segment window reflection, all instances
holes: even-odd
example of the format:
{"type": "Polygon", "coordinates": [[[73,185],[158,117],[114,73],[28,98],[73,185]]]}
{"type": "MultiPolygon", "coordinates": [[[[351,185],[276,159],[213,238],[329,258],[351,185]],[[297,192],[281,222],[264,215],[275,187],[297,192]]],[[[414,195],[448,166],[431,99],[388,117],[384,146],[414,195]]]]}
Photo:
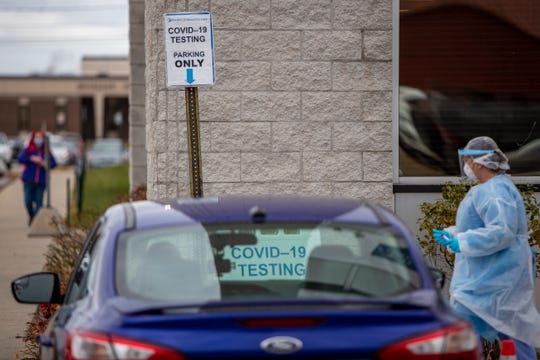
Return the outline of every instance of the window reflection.
{"type": "Polygon", "coordinates": [[[493,138],[509,158],[512,175],[540,175],[540,67],[537,62],[540,56],[540,3],[536,0],[516,0],[504,2],[495,2],[487,0],[436,0],[432,1],[400,0],[400,107],[399,111],[400,143],[400,176],[456,176],[460,173],[456,152],[473,137],[485,135],[493,138]]]}

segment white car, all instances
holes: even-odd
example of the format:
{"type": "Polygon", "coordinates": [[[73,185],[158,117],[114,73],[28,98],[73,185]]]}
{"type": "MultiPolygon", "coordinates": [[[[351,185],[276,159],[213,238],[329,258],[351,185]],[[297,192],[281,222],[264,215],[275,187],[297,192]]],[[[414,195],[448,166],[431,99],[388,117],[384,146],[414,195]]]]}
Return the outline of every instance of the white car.
{"type": "Polygon", "coordinates": [[[13,157],[13,153],[12,148],[9,142],[9,140],[6,134],[2,133],[0,133],[0,158],[8,169],[11,168],[12,159],[13,157]]]}
{"type": "Polygon", "coordinates": [[[54,135],[49,135],[49,141],[51,152],[55,159],[58,166],[66,166],[71,165],[72,161],[71,162],[72,157],[71,154],[70,145],[65,142],[61,137],[54,135]]]}
{"type": "Polygon", "coordinates": [[[0,177],[3,177],[5,174],[7,170],[6,164],[5,163],[3,159],[0,159],[0,177]]]}
{"type": "Polygon", "coordinates": [[[87,152],[87,165],[90,167],[96,167],[113,166],[121,164],[128,160],[128,156],[127,151],[121,139],[115,138],[106,138],[102,139],[96,139],[91,148],[87,152]]]}

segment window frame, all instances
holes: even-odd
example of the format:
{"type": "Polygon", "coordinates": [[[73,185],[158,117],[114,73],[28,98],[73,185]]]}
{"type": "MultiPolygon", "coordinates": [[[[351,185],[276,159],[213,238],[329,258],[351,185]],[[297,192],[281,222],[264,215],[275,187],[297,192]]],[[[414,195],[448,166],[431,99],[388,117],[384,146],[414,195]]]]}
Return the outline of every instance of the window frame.
{"type": "MultiPolygon", "coordinates": [[[[400,67],[399,39],[400,29],[400,0],[393,0],[392,3],[392,94],[392,161],[394,165],[392,171],[393,185],[443,185],[450,181],[455,182],[459,180],[460,176],[399,176],[400,167],[399,146],[399,85],[400,75],[399,71],[400,67]]],[[[513,181],[517,184],[533,184],[540,185],[540,176],[528,176],[512,175],[513,181]]]]}

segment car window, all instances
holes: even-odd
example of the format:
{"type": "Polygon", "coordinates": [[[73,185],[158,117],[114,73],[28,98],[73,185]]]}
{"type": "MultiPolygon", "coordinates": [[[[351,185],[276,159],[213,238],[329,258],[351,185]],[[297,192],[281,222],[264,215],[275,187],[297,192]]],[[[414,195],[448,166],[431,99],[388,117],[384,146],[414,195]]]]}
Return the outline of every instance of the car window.
{"type": "Polygon", "coordinates": [[[92,283],[92,280],[95,269],[95,254],[96,246],[101,235],[102,223],[99,220],[89,234],[82,249],[75,267],[71,275],[67,289],[64,303],[68,304],[76,301],[86,296],[92,283]]]}
{"type": "Polygon", "coordinates": [[[158,301],[202,301],[252,298],[273,299],[277,298],[360,297],[387,297],[418,289],[421,285],[415,265],[412,261],[406,243],[385,227],[331,223],[309,223],[251,224],[224,224],[208,226],[188,226],[126,233],[120,237],[117,252],[116,283],[118,292],[123,296],[158,301]]]}
{"type": "Polygon", "coordinates": [[[112,151],[121,151],[125,148],[121,140],[105,139],[103,140],[96,140],[93,145],[92,145],[90,150],[93,151],[103,152],[112,151]]]}
{"type": "Polygon", "coordinates": [[[92,149],[96,151],[115,151],[122,150],[122,145],[120,144],[96,144],[92,149]]]}
{"type": "MultiPolygon", "coordinates": [[[[399,177],[434,177],[459,176],[461,171],[456,151],[465,146],[469,140],[478,136],[488,136],[494,139],[509,159],[511,165],[510,174],[537,178],[540,174],[540,127],[538,123],[540,112],[540,74],[536,60],[540,47],[537,24],[533,28],[526,19],[540,18],[540,8],[537,0],[511,1],[433,1],[401,0],[396,3],[399,8],[398,30],[399,34],[398,72],[398,107],[399,147],[393,150],[398,153],[399,177]]],[[[440,183],[439,179],[422,183],[440,183]]]]}

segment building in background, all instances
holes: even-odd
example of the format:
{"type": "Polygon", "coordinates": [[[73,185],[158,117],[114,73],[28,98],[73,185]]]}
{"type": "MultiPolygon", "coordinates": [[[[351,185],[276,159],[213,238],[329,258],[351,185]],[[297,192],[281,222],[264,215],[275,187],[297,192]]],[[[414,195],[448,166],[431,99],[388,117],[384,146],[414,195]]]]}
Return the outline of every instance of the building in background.
{"type": "Polygon", "coordinates": [[[0,131],[10,135],[22,135],[36,128],[45,128],[50,132],[66,131],[79,133],[85,141],[105,137],[119,137],[127,141],[128,137],[128,112],[129,72],[128,58],[122,57],[84,57],[81,62],[81,76],[43,76],[39,75],[23,76],[0,76],[0,131]]]}

